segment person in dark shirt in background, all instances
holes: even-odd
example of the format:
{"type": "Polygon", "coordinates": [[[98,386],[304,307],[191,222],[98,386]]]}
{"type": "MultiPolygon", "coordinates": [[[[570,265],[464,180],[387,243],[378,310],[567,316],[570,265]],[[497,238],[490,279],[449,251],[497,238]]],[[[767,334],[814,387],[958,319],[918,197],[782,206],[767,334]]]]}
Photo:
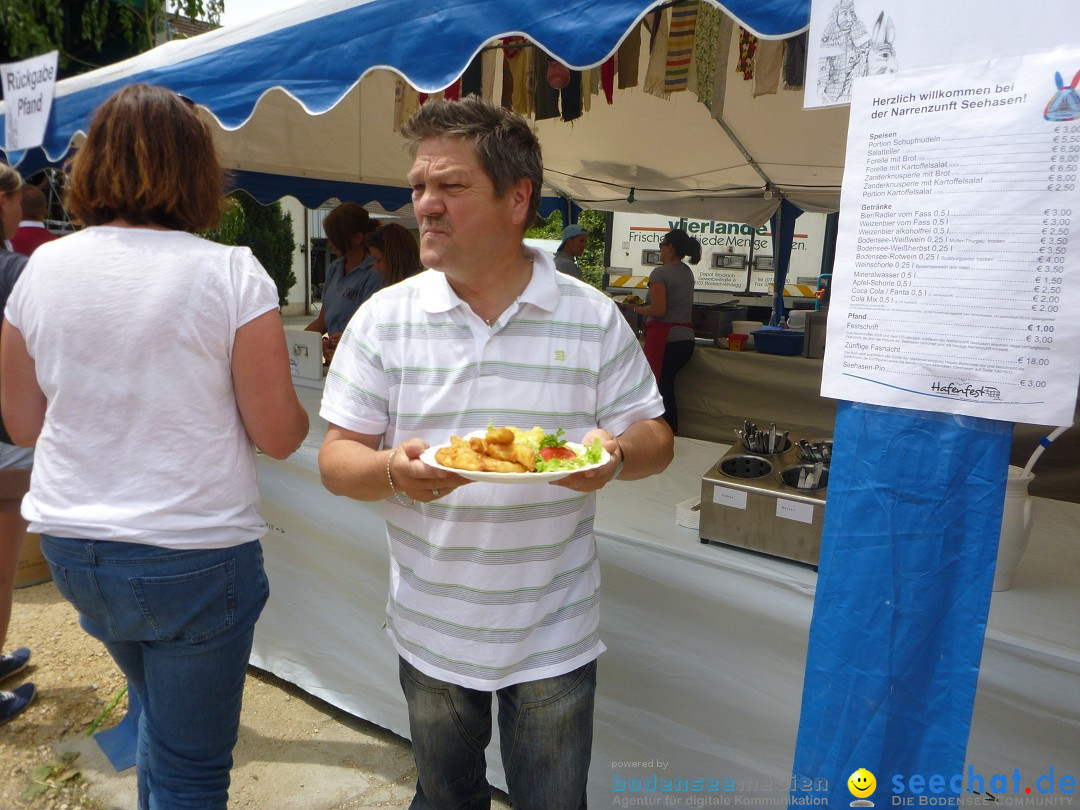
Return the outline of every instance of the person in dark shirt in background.
{"type": "Polygon", "coordinates": [[[45,223],[48,213],[48,203],[45,194],[34,185],[23,185],[21,203],[22,218],[14,234],[10,239],[13,251],[29,257],[39,245],[60,238],[46,229],[45,223]]]}
{"type": "Polygon", "coordinates": [[[572,224],[563,229],[561,236],[562,241],[555,255],[555,265],[557,270],[573,277],[581,279],[582,274],[576,259],[582,255],[588,240],[588,233],[581,225],[572,224]]]}
{"type": "Polygon", "coordinates": [[[378,227],[363,207],[355,203],[342,203],[327,215],[323,222],[323,227],[332,251],[338,258],[328,267],[323,288],[320,313],[304,330],[323,333],[323,359],[329,363],[344,330],[352,316],[364,301],[383,286],[382,277],[373,267],[374,261],[364,244],[365,237],[378,227]]]}
{"type": "MultiPolygon", "coordinates": [[[[20,514],[21,497],[28,491],[33,454],[33,449],[14,446],[0,420],[0,651],[3,647],[10,619],[15,575],[27,524],[20,514]]],[[[5,239],[16,231],[22,213],[21,198],[24,188],[20,175],[9,166],[0,163],[0,314],[27,262],[27,256],[6,250],[5,239]]],[[[36,691],[33,683],[25,683],[11,691],[0,691],[0,725],[22,713],[33,700],[36,691]]],[[[0,655],[0,680],[6,680],[26,667],[31,654],[28,648],[19,648],[9,654],[0,655]]]]}

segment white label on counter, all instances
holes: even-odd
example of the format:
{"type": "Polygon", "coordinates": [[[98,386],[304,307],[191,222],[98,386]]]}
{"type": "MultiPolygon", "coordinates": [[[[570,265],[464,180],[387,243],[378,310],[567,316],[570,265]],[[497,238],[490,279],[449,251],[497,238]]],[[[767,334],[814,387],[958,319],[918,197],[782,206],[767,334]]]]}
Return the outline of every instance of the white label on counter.
{"type": "Polygon", "coordinates": [[[811,524],[814,519],[814,505],[781,499],[777,499],[776,517],[811,524]]]}
{"type": "Polygon", "coordinates": [[[1080,96],[1072,86],[1080,64],[1080,48],[1041,54],[870,77],[856,81],[853,95],[822,384],[823,396],[874,404],[1046,425],[1071,424],[1080,370],[1080,266],[1080,96]]]}
{"type": "Polygon", "coordinates": [[[713,493],[713,502],[720,505],[741,509],[746,509],[747,499],[747,493],[744,491],[715,486],[713,493]]]}

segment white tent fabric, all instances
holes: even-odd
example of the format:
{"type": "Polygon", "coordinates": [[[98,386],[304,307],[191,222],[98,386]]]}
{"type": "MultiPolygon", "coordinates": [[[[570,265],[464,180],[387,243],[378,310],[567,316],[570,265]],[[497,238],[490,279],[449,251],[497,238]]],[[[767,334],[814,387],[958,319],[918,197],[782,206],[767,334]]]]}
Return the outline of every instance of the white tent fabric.
{"type": "MultiPolygon", "coordinates": [[[[168,86],[208,110],[227,168],[277,179],[281,194],[290,192],[291,181],[330,180],[398,190],[399,199],[409,161],[402,139],[393,130],[395,84],[400,74],[421,91],[434,92],[456,81],[481,49],[505,35],[521,34],[575,70],[601,65],[651,10],[666,5],[655,0],[570,0],[555,7],[540,0],[472,0],[451,4],[417,0],[316,0],[256,22],[166,44],[130,60],[59,83],[43,153],[50,161],[60,160],[87,125],[97,105],[124,84],[141,81],[168,86]]],[[[689,91],[661,99],[636,88],[616,91],[613,105],[596,95],[589,111],[572,123],[551,119],[537,122],[545,157],[545,193],[569,197],[583,207],[764,222],[784,195],[805,210],[829,211],[838,209],[847,122],[846,108],[803,111],[801,91],[751,98],[751,84],[734,72],[738,46],[732,49],[722,126],[689,91]]],[[[729,0],[721,8],[749,30],[766,38],[784,38],[804,30],[809,18],[809,0],[729,0]]]]}

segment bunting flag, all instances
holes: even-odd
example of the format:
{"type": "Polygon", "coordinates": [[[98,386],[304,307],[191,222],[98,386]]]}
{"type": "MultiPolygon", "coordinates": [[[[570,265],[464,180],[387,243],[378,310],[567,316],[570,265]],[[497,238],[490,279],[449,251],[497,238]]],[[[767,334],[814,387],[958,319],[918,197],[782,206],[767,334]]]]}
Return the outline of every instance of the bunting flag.
{"type": "Polygon", "coordinates": [[[461,95],[461,79],[458,79],[442,91],[443,100],[454,101],[460,100],[461,95]]]}
{"type": "Polygon", "coordinates": [[[513,95],[514,79],[511,67],[511,57],[508,49],[503,49],[502,75],[502,79],[500,99],[500,105],[507,109],[513,109],[513,95]]]}
{"type": "Polygon", "coordinates": [[[494,96],[495,78],[497,74],[500,49],[485,49],[481,55],[481,97],[488,101],[494,101],[494,96]]]}
{"type": "Polygon", "coordinates": [[[560,101],[562,120],[567,122],[575,120],[582,116],[583,98],[582,86],[583,80],[583,74],[579,71],[570,71],[570,82],[560,92],[560,101]]]}
{"type": "Polygon", "coordinates": [[[739,56],[736,71],[743,75],[744,80],[752,80],[754,68],[754,55],[757,43],[757,39],[755,36],[744,29],[740,28],[739,37],[739,56]]]}
{"type": "Polygon", "coordinates": [[[601,65],[599,70],[601,86],[606,100],[609,105],[613,104],[613,100],[615,73],[615,58],[613,55],[601,65]]]}
{"type": "Polygon", "coordinates": [[[807,31],[796,36],[785,40],[785,50],[783,72],[784,90],[800,91],[804,89],[808,41],[807,31]]]}
{"type": "Polygon", "coordinates": [[[734,32],[734,21],[728,15],[706,3],[700,7],[695,49],[695,65],[696,95],[717,120],[723,117],[729,66],[734,32]]]}
{"type": "Polygon", "coordinates": [[[503,43],[509,47],[504,47],[504,79],[503,104],[521,115],[528,116],[533,113],[533,59],[530,53],[532,47],[524,47],[528,41],[522,37],[506,37],[503,43]]]}
{"type": "Polygon", "coordinates": [[[460,79],[460,95],[463,97],[471,95],[482,96],[482,60],[480,55],[476,55],[470,63],[463,74],[460,79]]]}
{"type": "MultiPolygon", "coordinates": [[[[861,768],[877,778],[876,807],[887,808],[894,775],[958,774],[963,771],[1001,527],[1012,432],[1012,423],[841,401],[837,409],[828,493],[793,769],[792,806],[827,802],[828,807],[868,806],[869,801],[853,802],[847,779],[861,768]]],[[[958,788],[950,783],[940,803],[955,805],[958,788]]],[[[914,795],[892,795],[892,806],[916,804],[914,795]]],[[[911,793],[920,793],[913,775],[908,783],[911,793]]]]}
{"type": "Polygon", "coordinates": [[[420,106],[420,98],[417,90],[401,78],[396,80],[395,93],[394,131],[399,132],[405,123],[420,106]]]}
{"type": "Polygon", "coordinates": [[[532,48],[534,102],[533,111],[535,120],[542,120],[559,117],[559,91],[547,82],[548,67],[552,60],[545,52],[538,48],[532,48]]]}
{"type": "Polygon", "coordinates": [[[680,0],[671,8],[665,65],[664,89],[667,94],[686,91],[690,67],[692,63],[698,7],[697,0],[680,0]]]}
{"type": "Polygon", "coordinates": [[[592,98],[599,93],[599,69],[593,68],[583,73],[581,90],[582,94],[582,104],[583,112],[588,113],[591,109],[592,98]]]}
{"type": "Polygon", "coordinates": [[[752,93],[752,98],[768,94],[774,94],[778,91],[782,69],[784,45],[783,41],[773,40],[760,40],[757,44],[754,55],[754,67],[752,93]]]}
{"type": "Polygon", "coordinates": [[[641,24],[637,24],[630,32],[619,47],[616,56],[616,64],[619,90],[638,86],[639,65],[641,46],[641,24]]]}
{"type": "Polygon", "coordinates": [[[665,91],[665,83],[668,31],[668,17],[669,11],[666,9],[647,18],[647,23],[650,28],[650,51],[644,86],[644,90],[653,95],[663,98],[669,97],[665,91]]]}

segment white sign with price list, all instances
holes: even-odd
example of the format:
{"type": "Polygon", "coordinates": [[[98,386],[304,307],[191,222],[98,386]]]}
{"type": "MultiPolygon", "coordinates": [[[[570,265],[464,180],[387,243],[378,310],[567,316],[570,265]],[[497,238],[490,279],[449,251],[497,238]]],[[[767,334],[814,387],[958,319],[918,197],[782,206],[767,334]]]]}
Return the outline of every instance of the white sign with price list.
{"type": "Polygon", "coordinates": [[[857,81],[854,87],[822,384],[823,396],[876,404],[1044,425],[1071,424],[1080,374],[1080,158],[1080,49],[871,77],[857,81]]]}

